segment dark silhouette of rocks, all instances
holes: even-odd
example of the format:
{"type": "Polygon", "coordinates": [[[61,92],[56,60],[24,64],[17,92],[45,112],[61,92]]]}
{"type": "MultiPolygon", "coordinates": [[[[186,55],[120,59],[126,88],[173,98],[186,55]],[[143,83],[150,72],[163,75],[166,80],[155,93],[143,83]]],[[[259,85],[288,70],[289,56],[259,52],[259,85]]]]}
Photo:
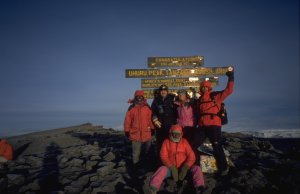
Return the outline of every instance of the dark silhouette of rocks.
{"type": "MultiPolygon", "coordinates": [[[[86,194],[106,193],[115,194],[130,194],[143,193],[142,186],[149,181],[150,177],[159,165],[153,149],[150,156],[144,157],[137,169],[131,166],[131,144],[124,136],[122,131],[116,131],[112,129],[105,129],[101,126],[93,126],[88,123],[78,126],[46,131],[8,138],[15,150],[15,159],[5,164],[0,165],[0,194],[10,193],[14,194],[18,193],[61,194],[75,194],[79,193],[86,194]]],[[[276,144],[271,144],[272,140],[254,138],[240,133],[223,133],[224,139],[224,147],[230,152],[230,156],[235,166],[231,168],[227,176],[221,177],[215,174],[204,174],[207,187],[204,193],[223,194],[248,194],[283,193],[297,194],[300,190],[300,159],[300,142],[293,140],[293,145],[287,146],[288,140],[276,140],[276,144]],[[280,141],[284,143],[281,150],[280,141]]],[[[158,194],[173,193],[194,193],[191,180],[187,179],[181,188],[177,188],[175,184],[171,179],[167,179],[158,194]]]]}

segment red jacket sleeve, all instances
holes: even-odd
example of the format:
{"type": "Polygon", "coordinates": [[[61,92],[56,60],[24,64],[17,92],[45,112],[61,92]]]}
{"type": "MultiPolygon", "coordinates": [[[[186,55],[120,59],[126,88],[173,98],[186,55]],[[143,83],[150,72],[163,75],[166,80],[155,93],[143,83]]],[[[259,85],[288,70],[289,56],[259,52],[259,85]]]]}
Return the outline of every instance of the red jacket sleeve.
{"type": "Polygon", "coordinates": [[[125,117],[124,126],[124,131],[126,132],[130,132],[130,130],[132,123],[132,119],[130,110],[128,111],[127,112],[125,117]]]}
{"type": "Polygon", "coordinates": [[[190,167],[194,164],[196,159],[195,156],[194,152],[191,147],[187,141],[185,141],[185,146],[187,155],[187,159],[186,159],[185,163],[190,167]]]}
{"type": "Polygon", "coordinates": [[[228,81],[226,88],[220,93],[215,97],[215,100],[221,102],[223,102],[229,95],[233,93],[234,87],[234,81],[228,81]]]}
{"type": "Polygon", "coordinates": [[[155,129],[155,127],[152,121],[152,112],[150,108],[149,113],[149,117],[148,121],[149,119],[149,124],[151,129],[155,129]]]}
{"type": "Polygon", "coordinates": [[[168,167],[169,168],[173,166],[174,165],[170,159],[168,154],[169,152],[168,148],[169,140],[167,139],[163,142],[160,152],[160,157],[163,164],[164,165],[168,167]]]}

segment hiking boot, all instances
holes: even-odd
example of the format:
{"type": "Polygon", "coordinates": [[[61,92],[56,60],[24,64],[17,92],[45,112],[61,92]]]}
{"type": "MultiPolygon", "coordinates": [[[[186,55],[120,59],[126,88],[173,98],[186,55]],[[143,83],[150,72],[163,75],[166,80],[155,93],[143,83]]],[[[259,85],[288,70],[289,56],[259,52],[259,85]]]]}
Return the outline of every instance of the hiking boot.
{"type": "Polygon", "coordinates": [[[229,171],[229,168],[228,168],[224,170],[223,169],[220,173],[220,176],[224,176],[228,175],[229,171]]]}
{"type": "Polygon", "coordinates": [[[143,187],[144,194],[156,194],[157,192],[155,189],[147,184],[146,183],[143,187]]]}
{"type": "Polygon", "coordinates": [[[178,194],[182,194],[188,185],[187,184],[187,180],[182,180],[184,181],[178,181],[177,184],[177,190],[178,188],[177,192],[178,194]]]}
{"type": "Polygon", "coordinates": [[[208,188],[203,186],[199,186],[195,188],[196,194],[203,194],[203,192],[208,188]]]}

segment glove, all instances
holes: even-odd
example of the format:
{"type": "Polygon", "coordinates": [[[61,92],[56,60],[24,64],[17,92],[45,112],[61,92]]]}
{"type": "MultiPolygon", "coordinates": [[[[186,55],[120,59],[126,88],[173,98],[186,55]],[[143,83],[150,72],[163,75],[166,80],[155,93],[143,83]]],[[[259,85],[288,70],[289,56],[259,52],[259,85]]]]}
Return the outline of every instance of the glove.
{"type": "Polygon", "coordinates": [[[129,137],[129,132],[125,132],[125,135],[128,139],[129,137]]]}
{"type": "Polygon", "coordinates": [[[159,128],[161,128],[161,123],[156,117],[153,121],[154,125],[159,128]]]}
{"type": "Polygon", "coordinates": [[[181,167],[179,175],[179,180],[182,180],[180,181],[184,180],[185,177],[190,167],[186,164],[185,164],[181,167]]]}
{"type": "Polygon", "coordinates": [[[234,71],[227,71],[226,73],[227,77],[228,75],[229,81],[234,81],[234,71]]]}
{"type": "Polygon", "coordinates": [[[177,182],[178,180],[178,170],[175,165],[170,168],[172,176],[174,181],[177,182]]]}

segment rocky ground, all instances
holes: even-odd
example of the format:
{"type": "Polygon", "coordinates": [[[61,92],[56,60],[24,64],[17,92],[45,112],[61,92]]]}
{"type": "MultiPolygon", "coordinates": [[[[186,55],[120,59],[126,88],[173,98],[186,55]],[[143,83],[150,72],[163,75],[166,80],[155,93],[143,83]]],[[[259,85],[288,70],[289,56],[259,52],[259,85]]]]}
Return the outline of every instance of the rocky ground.
{"type": "MultiPolygon", "coordinates": [[[[13,137],[7,139],[13,146],[15,150],[15,160],[0,166],[0,194],[9,193],[14,194],[18,193],[63,194],[70,194],[123,193],[143,193],[142,188],[157,167],[157,163],[154,154],[144,160],[139,169],[134,169],[130,166],[131,156],[130,142],[124,137],[123,132],[106,129],[100,126],[94,126],[89,124],[13,137]]],[[[207,189],[204,193],[223,194],[240,194],[273,193],[298,194],[300,190],[300,153],[298,147],[292,147],[284,152],[279,149],[275,149],[269,141],[262,140],[236,133],[224,133],[224,146],[230,153],[235,166],[231,168],[229,174],[224,177],[220,177],[215,174],[205,174],[207,189]]],[[[177,190],[172,180],[167,179],[158,193],[194,193],[190,180],[184,190],[177,190]]]]}

